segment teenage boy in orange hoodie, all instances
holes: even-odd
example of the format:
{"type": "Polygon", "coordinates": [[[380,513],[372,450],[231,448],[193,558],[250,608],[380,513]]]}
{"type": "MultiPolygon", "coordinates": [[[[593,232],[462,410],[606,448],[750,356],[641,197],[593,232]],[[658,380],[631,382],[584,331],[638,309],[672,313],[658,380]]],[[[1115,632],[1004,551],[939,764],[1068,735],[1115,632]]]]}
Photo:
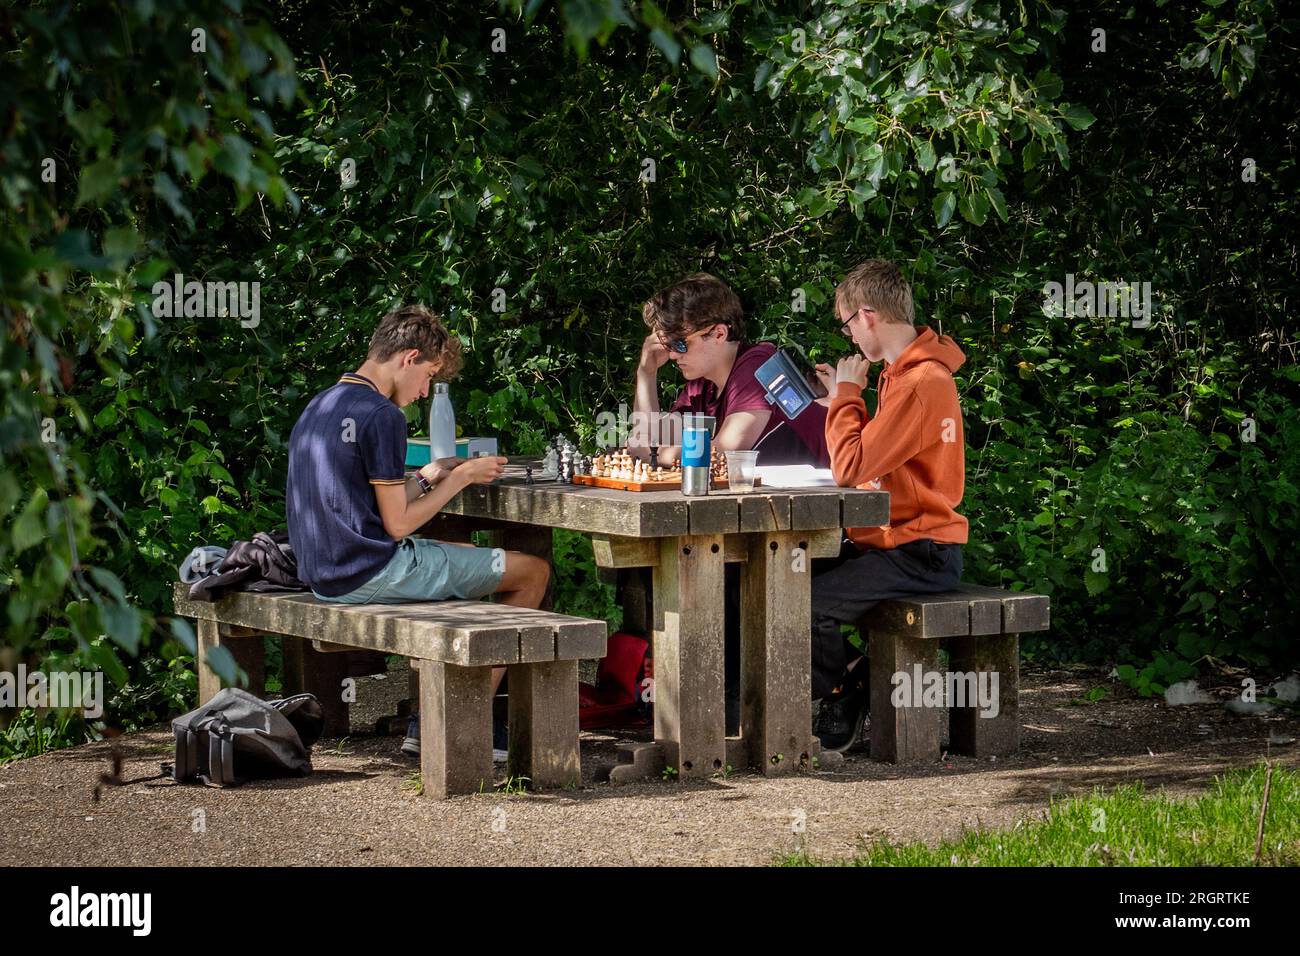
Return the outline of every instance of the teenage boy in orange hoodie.
{"type": "Polygon", "coordinates": [[[839,487],[877,488],[890,492],[890,522],[883,527],[849,529],[840,557],[814,562],[812,588],[812,685],[816,718],[814,728],[825,749],[843,752],[859,741],[868,704],[865,664],[844,638],[840,629],[882,601],[914,594],[947,591],[959,584],[962,566],[961,547],[968,539],[968,521],[956,511],[964,490],[964,436],[959,401],[953,375],[966,358],[956,343],[926,327],[915,328],[911,289],[895,264],[872,259],[854,268],[836,289],[835,304],[841,327],[862,353],[839,361],[826,427],[832,472],[839,487]],[[883,359],[875,416],[869,415],[862,397],[871,363],[883,359]]]}

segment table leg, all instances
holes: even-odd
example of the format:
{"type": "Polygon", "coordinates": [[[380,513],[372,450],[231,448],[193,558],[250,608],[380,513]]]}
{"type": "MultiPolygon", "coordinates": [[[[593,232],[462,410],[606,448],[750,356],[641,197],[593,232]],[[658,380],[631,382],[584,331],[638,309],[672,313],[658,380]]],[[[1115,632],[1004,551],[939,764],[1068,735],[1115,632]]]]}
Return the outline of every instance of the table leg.
{"type": "Polygon", "coordinates": [[[758,533],[748,536],[748,561],[743,565],[741,591],[741,721],[746,753],[751,764],[770,777],[807,769],[819,749],[812,745],[811,718],[811,571],[806,531],[758,533]]]}
{"type": "Polygon", "coordinates": [[[725,768],[724,653],[724,552],[722,535],[690,535],[662,539],[653,587],[655,684],[654,689],[655,737],[668,767],[675,768],[680,779],[706,777],[725,768]]]}

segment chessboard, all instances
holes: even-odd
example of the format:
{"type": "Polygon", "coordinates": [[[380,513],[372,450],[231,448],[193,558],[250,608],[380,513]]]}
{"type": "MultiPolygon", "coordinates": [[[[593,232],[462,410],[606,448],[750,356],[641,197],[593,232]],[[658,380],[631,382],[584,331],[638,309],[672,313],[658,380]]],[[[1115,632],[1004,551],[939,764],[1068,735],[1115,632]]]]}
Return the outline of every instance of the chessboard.
{"type": "MultiPolygon", "coordinates": [[[[634,457],[626,447],[590,456],[583,454],[563,436],[558,436],[548,448],[542,465],[541,480],[630,491],[665,491],[680,490],[682,486],[682,473],[680,465],[660,466],[655,461],[655,450],[651,449],[650,463],[634,457]]],[[[726,460],[723,452],[713,449],[710,458],[711,489],[729,489],[726,460]]],[[[754,485],[762,484],[756,477],[754,485]]]]}
{"type": "MultiPolygon", "coordinates": [[[[651,466],[646,462],[636,460],[623,450],[614,453],[595,457],[588,472],[572,475],[572,483],[619,490],[644,492],[679,490],[682,486],[682,472],[679,465],[664,467],[651,466]]],[[[711,461],[711,488],[724,489],[729,487],[725,458],[720,452],[714,451],[711,461]]],[[[756,477],[755,485],[761,484],[756,477]]]]}
{"type": "MultiPolygon", "coordinates": [[[[637,492],[664,491],[680,490],[682,482],[680,469],[664,469],[662,477],[656,478],[652,477],[647,480],[638,480],[578,474],[573,476],[573,484],[637,492]]],[[[729,489],[729,479],[714,476],[710,486],[715,489],[729,489]]],[[[761,484],[761,479],[756,477],[754,481],[755,488],[761,484]]]]}

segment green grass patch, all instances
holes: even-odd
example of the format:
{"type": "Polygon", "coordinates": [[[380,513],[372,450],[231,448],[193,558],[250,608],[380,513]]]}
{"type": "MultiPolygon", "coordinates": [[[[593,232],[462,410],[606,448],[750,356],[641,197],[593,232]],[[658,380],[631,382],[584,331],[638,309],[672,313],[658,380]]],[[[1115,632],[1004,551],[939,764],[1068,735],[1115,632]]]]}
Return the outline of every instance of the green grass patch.
{"type": "MultiPolygon", "coordinates": [[[[859,866],[1247,866],[1255,864],[1256,837],[1265,786],[1266,768],[1262,765],[1216,778],[1210,793],[1190,800],[1172,798],[1162,791],[1148,794],[1141,783],[1052,803],[1044,819],[1023,821],[1011,830],[977,830],[933,847],[922,843],[899,845],[883,842],[861,849],[852,859],[818,860],[801,848],[777,858],[778,866],[846,865],[859,866]]],[[[1300,866],[1300,772],[1275,767],[1272,777],[1259,864],[1275,866],[1300,866]]]]}

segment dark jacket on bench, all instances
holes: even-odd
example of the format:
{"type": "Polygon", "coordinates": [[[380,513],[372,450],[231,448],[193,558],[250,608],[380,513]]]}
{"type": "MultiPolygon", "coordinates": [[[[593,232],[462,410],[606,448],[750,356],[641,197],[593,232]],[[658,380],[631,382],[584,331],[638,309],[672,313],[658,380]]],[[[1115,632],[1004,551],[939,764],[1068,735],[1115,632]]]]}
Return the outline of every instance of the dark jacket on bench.
{"type": "Polygon", "coordinates": [[[256,532],[251,541],[236,541],[230,547],[220,566],[220,571],[202,578],[191,586],[189,596],[191,600],[216,601],[226,593],[232,591],[273,592],[280,591],[304,591],[308,588],[297,576],[297,563],[290,545],[287,530],[270,533],[256,532]]]}

